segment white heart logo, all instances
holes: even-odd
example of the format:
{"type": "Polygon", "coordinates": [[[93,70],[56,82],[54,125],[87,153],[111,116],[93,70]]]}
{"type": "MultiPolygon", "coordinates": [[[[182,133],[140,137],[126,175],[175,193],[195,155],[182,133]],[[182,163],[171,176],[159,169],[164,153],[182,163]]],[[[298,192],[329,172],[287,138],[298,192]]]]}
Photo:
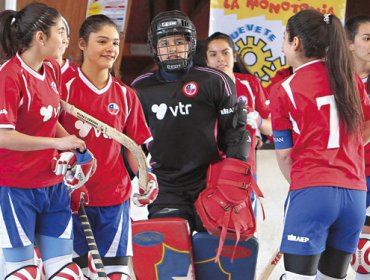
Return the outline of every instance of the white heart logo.
{"type": "Polygon", "coordinates": [[[82,122],[82,121],[79,120],[75,122],[75,128],[79,130],[79,136],[82,138],[86,137],[92,128],[92,126],[90,124],[82,122]]]}
{"type": "Polygon", "coordinates": [[[54,108],[50,105],[46,106],[48,107],[43,107],[40,109],[40,113],[42,117],[43,115],[43,121],[46,122],[52,117],[53,109],[54,108]]]}
{"type": "Polygon", "coordinates": [[[166,113],[167,109],[167,105],[163,103],[162,102],[159,106],[156,104],[152,105],[152,112],[157,114],[156,115],[157,119],[162,120],[164,117],[166,113]]]}

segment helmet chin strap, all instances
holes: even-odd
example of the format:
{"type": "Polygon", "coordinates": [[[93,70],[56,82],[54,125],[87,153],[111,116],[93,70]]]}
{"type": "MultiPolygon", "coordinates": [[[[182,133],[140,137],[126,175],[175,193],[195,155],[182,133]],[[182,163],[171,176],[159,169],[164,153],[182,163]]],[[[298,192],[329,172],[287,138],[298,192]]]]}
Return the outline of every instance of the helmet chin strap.
{"type": "Polygon", "coordinates": [[[187,59],[181,59],[169,60],[161,62],[160,63],[159,67],[160,65],[161,69],[165,71],[166,72],[175,72],[182,71],[186,69],[191,59],[189,58],[187,59]]]}

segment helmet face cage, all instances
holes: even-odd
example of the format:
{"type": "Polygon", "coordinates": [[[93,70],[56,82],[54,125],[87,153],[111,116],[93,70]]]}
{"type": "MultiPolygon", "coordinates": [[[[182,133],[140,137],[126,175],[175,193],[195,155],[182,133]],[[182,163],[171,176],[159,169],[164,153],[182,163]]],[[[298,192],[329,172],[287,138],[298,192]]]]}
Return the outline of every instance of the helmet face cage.
{"type": "Polygon", "coordinates": [[[155,61],[163,70],[170,72],[175,71],[185,70],[192,59],[196,49],[196,31],[194,25],[186,15],[179,11],[169,11],[158,14],[153,20],[149,29],[148,34],[148,43],[155,61]],[[186,42],[188,45],[187,49],[188,55],[183,58],[161,61],[158,55],[158,51],[157,47],[159,39],[169,36],[173,36],[174,35],[184,35],[186,42]]]}

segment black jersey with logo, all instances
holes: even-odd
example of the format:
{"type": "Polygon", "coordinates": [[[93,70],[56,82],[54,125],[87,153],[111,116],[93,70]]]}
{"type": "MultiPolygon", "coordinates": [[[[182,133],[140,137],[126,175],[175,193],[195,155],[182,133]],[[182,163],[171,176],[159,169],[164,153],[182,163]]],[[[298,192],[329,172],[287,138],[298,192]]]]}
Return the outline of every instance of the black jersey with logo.
{"type": "Polygon", "coordinates": [[[230,127],[233,114],[233,108],[236,102],[235,85],[228,76],[212,68],[204,67],[193,67],[178,81],[164,81],[157,72],[142,75],[133,82],[133,86],[136,90],[144,111],[153,139],[148,148],[152,158],[151,163],[152,168],[157,177],[160,188],[169,191],[189,190],[205,187],[206,172],[209,163],[218,159],[220,155],[217,140],[230,127]]]}

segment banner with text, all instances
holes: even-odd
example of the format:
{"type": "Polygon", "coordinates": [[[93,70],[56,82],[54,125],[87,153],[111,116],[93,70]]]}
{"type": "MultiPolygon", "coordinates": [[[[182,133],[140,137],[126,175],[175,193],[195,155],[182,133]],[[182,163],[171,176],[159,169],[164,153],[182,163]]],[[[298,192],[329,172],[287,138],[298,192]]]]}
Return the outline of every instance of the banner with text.
{"type": "Polygon", "coordinates": [[[274,76],[277,70],[285,66],[285,60],[281,50],[283,41],[283,35],[287,21],[291,16],[303,9],[313,8],[325,14],[328,13],[337,15],[344,23],[345,14],[346,0],[291,0],[287,1],[281,0],[211,0],[209,35],[217,31],[226,33],[231,36],[234,41],[241,56],[251,72],[258,76],[264,86],[268,85],[270,78],[274,76]]]}

